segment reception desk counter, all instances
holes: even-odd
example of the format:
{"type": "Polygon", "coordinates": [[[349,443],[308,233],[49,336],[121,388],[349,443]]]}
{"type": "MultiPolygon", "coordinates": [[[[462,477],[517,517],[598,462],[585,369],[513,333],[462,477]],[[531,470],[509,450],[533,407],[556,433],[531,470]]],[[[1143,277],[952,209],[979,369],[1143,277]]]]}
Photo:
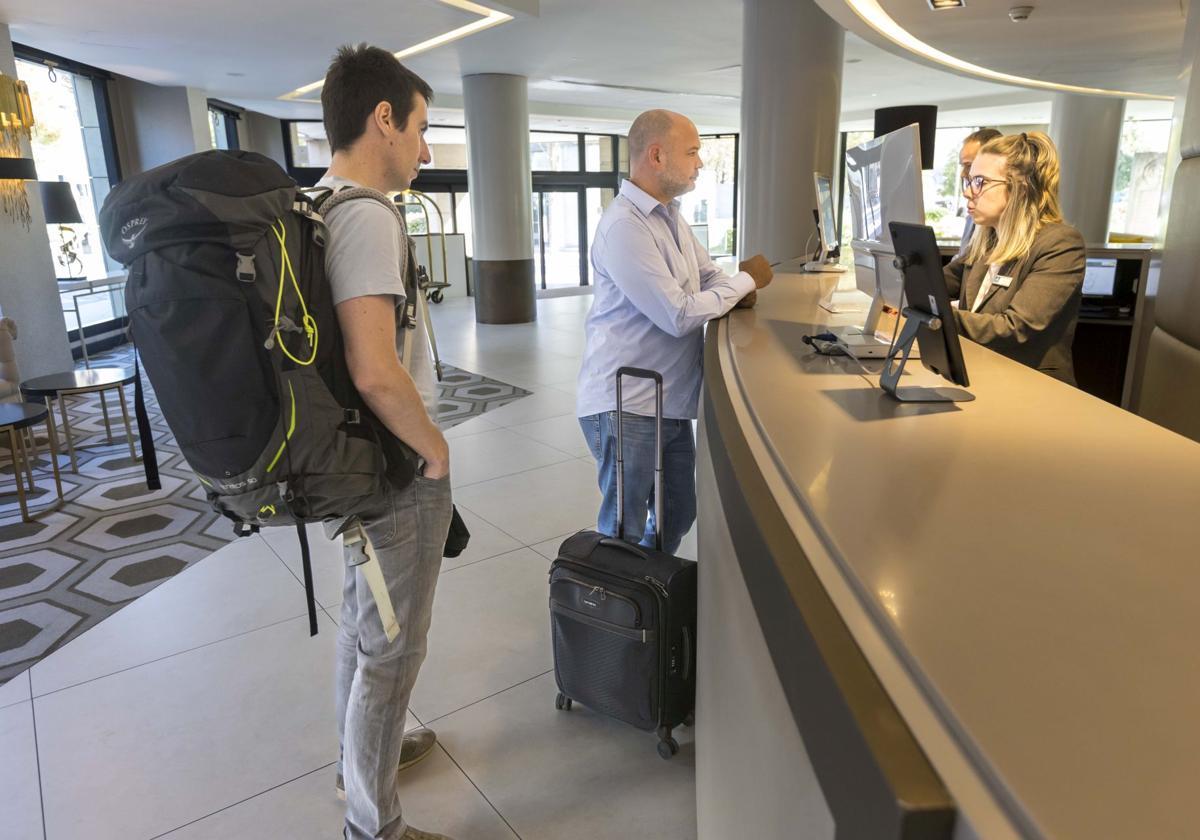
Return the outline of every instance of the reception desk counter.
{"type": "MultiPolygon", "coordinates": [[[[697,709],[697,801],[700,838],[943,837],[1170,838],[1198,836],[1195,802],[1200,770],[1200,445],[969,342],[963,347],[975,402],[901,406],[876,387],[881,364],[817,355],[801,339],[826,324],[852,323],[862,315],[830,315],[817,305],[833,276],[779,275],[752,310],[739,310],[708,328],[699,451],[700,652],[697,709]]],[[[937,378],[913,361],[905,380],[933,385],[937,378]]]]}

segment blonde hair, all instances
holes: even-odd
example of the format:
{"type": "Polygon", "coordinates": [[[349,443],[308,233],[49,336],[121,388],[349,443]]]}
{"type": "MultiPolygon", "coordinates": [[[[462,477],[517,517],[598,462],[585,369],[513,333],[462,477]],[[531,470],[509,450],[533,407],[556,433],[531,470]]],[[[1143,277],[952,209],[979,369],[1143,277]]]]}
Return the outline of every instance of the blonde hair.
{"type": "Polygon", "coordinates": [[[1006,162],[1005,180],[1008,191],[1008,202],[996,227],[981,226],[971,240],[965,262],[972,264],[980,262],[1003,264],[1020,259],[1028,254],[1039,231],[1044,225],[1063,221],[1059,199],[1060,166],[1057,150],[1052,140],[1044,133],[1035,131],[1001,137],[988,141],[977,153],[1002,156],[1006,162]]]}

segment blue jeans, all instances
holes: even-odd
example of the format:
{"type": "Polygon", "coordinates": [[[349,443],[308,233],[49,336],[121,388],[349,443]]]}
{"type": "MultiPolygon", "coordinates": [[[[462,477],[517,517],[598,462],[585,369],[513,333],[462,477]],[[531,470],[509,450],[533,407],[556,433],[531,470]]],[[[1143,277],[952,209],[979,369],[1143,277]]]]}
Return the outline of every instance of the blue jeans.
{"type": "MultiPolygon", "coordinates": [[[[676,552],[684,535],[690,530],[696,516],[695,447],[691,421],[684,419],[664,419],[662,435],[664,499],[664,523],[657,523],[654,513],[655,418],[625,413],[623,425],[623,447],[625,482],[624,512],[625,540],[652,548],[658,528],[662,528],[663,550],[672,555],[676,552]]],[[[581,428],[598,468],[598,484],[603,496],[597,529],[610,536],[617,536],[616,411],[579,418],[581,428]]]]}

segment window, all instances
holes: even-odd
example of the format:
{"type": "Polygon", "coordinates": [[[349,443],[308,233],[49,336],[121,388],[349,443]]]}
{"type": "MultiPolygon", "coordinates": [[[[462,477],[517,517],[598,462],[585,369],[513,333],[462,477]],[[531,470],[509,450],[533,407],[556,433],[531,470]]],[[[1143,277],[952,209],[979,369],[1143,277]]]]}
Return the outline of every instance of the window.
{"type": "Polygon", "coordinates": [[[468,170],[468,162],[466,132],[465,128],[457,127],[430,126],[426,134],[426,141],[429,148],[432,160],[429,168],[441,170],[468,170]]]}
{"type": "Polygon", "coordinates": [[[228,150],[236,150],[240,148],[237,124],[240,118],[240,113],[231,106],[227,107],[210,100],[208,106],[209,127],[211,147],[215,149],[228,150]]]}
{"type": "Polygon", "coordinates": [[[585,171],[592,172],[612,172],[616,170],[616,162],[614,158],[614,139],[612,135],[584,135],[584,146],[585,171]]]}
{"type": "Polygon", "coordinates": [[[689,223],[699,240],[713,257],[731,256],[736,246],[737,163],[738,143],[737,135],[702,136],[700,153],[703,164],[694,190],[680,197],[680,211],[685,221],[689,223]]]}
{"type": "Polygon", "coordinates": [[[332,155],[323,123],[318,121],[295,121],[285,124],[288,135],[286,149],[288,153],[289,168],[327,168],[331,162],[332,155]]]}
{"type": "MultiPolygon", "coordinates": [[[[62,181],[69,183],[82,223],[48,225],[49,243],[59,278],[98,280],[119,272],[122,267],[108,259],[99,236],[98,211],[112,184],[119,178],[106,91],[107,74],[15,44],[17,76],[28,84],[36,120],[31,144],[39,181],[62,181]],[[62,248],[64,243],[77,259],[64,258],[62,248]]],[[[89,299],[85,304],[84,325],[107,321],[124,313],[117,295],[89,299]]],[[[76,327],[73,315],[68,326],[76,327]]]]}
{"type": "Polygon", "coordinates": [[[1156,239],[1160,234],[1160,206],[1166,171],[1166,158],[1171,128],[1171,120],[1126,120],[1123,127],[1113,187],[1109,226],[1110,233],[1142,236],[1156,239]]]}
{"type": "Polygon", "coordinates": [[[962,193],[962,179],[959,161],[959,154],[963,140],[978,127],[938,128],[935,133],[934,167],[923,172],[922,192],[925,206],[926,223],[933,228],[938,239],[961,240],[966,221],[966,200],[962,193]]]}
{"type": "Polygon", "coordinates": [[[530,143],[531,167],[532,171],[552,172],[581,172],[579,148],[579,135],[574,133],[542,132],[530,132],[530,143]]]}

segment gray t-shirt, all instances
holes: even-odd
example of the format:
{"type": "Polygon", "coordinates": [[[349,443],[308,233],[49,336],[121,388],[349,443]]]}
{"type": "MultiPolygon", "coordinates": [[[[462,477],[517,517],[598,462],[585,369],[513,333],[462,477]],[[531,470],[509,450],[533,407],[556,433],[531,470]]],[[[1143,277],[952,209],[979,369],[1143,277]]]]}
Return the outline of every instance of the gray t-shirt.
{"type": "MultiPolygon", "coordinates": [[[[392,295],[396,303],[398,324],[405,304],[404,271],[408,253],[407,235],[392,212],[377,202],[369,199],[358,199],[339,204],[325,218],[330,233],[325,255],[325,265],[335,305],[352,298],[376,295],[392,295]]],[[[415,333],[411,348],[412,358],[403,360],[419,391],[431,420],[437,423],[438,403],[431,349],[425,321],[418,308],[415,333]]],[[[334,189],[363,186],[351,180],[326,174],[316,186],[334,189]]],[[[403,356],[403,332],[397,327],[396,346],[398,358],[403,356]]]]}

